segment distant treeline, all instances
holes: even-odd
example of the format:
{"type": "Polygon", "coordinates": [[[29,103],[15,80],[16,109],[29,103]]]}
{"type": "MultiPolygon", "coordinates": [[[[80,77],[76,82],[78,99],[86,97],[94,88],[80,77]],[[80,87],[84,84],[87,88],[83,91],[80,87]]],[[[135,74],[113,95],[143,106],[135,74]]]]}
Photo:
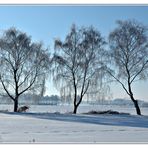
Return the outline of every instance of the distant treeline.
{"type": "MultiPolygon", "coordinates": [[[[55,95],[47,96],[43,96],[32,94],[25,94],[19,97],[21,98],[19,101],[20,106],[22,104],[32,105],[30,104],[37,105],[57,105],[62,102],[61,101],[61,100],[59,96],[55,95]]],[[[7,96],[1,96],[0,99],[0,104],[13,104],[13,101],[7,96]]]]}

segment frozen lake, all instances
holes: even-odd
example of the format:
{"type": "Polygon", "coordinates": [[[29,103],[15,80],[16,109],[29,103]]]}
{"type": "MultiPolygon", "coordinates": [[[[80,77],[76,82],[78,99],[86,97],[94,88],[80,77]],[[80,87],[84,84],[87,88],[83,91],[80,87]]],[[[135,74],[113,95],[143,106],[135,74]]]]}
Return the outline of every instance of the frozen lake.
{"type": "MultiPolygon", "coordinates": [[[[136,112],[134,107],[130,106],[125,106],[109,105],[87,105],[81,104],[78,109],[78,113],[82,113],[94,110],[96,111],[100,111],[111,110],[120,112],[129,113],[133,115],[136,115],[136,112]]],[[[38,113],[36,112],[44,113],[48,113],[46,112],[52,113],[57,112],[64,113],[68,113],[73,111],[73,105],[56,105],[58,106],[54,105],[30,105],[29,104],[30,108],[28,112],[33,112],[38,113]]],[[[13,110],[13,105],[7,105],[1,104],[0,106],[0,110],[9,110],[11,113],[13,110]]],[[[148,107],[141,107],[141,111],[143,115],[148,115],[148,107]]]]}

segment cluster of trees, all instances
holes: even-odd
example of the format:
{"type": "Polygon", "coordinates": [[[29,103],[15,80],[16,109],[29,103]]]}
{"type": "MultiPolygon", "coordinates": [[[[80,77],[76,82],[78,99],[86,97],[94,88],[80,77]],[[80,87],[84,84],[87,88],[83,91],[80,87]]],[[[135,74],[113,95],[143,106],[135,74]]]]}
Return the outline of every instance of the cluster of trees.
{"type": "Polygon", "coordinates": [[[142,115],[137,101],[134,97],[132,89],[132,85],[135,81],[147,78],[148,62],[148,36],[147,27],[140,23],[134,20],[117,21],[118,26],[109,34],[108,40],[104,39],[98,30],[91,26],[78,28],[73,24],[64,41],[57,39],[55,40],[54,53],[51,58],[49,51],[44,49],[41,43],[36,43],[32,42],[30,37],[14,28],[5,31],[3,35],[0,39],[0,63],[1,61],[0,80],[2,89],[14,102],[14,111],[17,111],[19,96],[28,91],[35,91],[43,96],[45,89],[45,81],[49,74],[52,75],[55,84],[58,89],[68,97],[73,99],[74,108],[73,113],[77,112],[78,107],[86,94],[89,94],[103,91],[107,94],[108,82],[115,79],[123,88],[134,104],[137,114],[142,115]]]}
{"type": "Polygon", "coordinates": [[[98,89],[98,86],[102,88],[103,84],[108,81],[111,77],[118,82],[129,96],[133,102],[136,109],[137,114],[141,116],[141,112],[139,107],[138,102],[134,97],[132,87],[133,82],[143,79],[147,79],[148,59],[148,33],[147,27],[134,20],[128,20],[126,21],[118,21],[117,23],[118,25],[109,35],[108,41],[105,42],[105,40],[101,35],[99,31],[92,27],[85,28],[83,27],[79,29],[74,26],[72,26],[70,33],[66,36],[65,41],[55,40],[55,52],[54,59],[55,63],[54,67],[55,73],[55,82],[61,83],[61,87],[68,88],[67,91],[69,93],[73,96],[74,100],[74,109],[73,113],[77,113],[77,109],[87,91],[94,91],[98,89]]]}

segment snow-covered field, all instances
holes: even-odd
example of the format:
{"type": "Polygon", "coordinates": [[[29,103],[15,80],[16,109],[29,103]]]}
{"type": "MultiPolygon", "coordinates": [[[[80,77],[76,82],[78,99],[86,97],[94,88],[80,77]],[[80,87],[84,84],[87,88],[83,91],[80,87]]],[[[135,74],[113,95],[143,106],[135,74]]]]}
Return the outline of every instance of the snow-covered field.
{"type": "MultiPolygon", "coordinates": [[[[129,113],[133,115],[136,115],[136,112],[134,107],[130,106],[126,106],[110,105],[89,105],[81,104],[78,109],[78,113],[83,113],[94,110],[97,111],[113,110],[116,111],[127,113],[129,113]]],[[[64,104],[62,105],[56,105],[58,106],[54,105],[29,105],[30,107],[29,112],[34,112],[39,113],[37,112],[44,113],[42,112],[46,113],[48,112],[51,113],[59,112],[62,113],[68,113],[73,111],[73,105],[68,105],[70,104],[66,105],[64,104]]],[[[11,113],[13,110],[13,105],[0,105],[0,111],[3,110],[9,110],[11,113]]],[[[148,107],[145,107],[141,108],[141,111],[143,115],[148,115],[148,107]]]]}
{"type": "MultiPolygon", "coordinates": [[[[126,115],[85,115],[80,112],[85,112],[91,110],[105,110],[110,108],[100,108],[96,109],[95,106],[81,106],[77,115],[73,115],[68,113],[68,112],[72,111],[72,106],[62,106],[57,106],[59,107],[51,106],[31,106],[29,112],[25,113],[11,113],[13,112],[5,113],[0,113],[0,143],[60,143],[103,143],[110,143],[114,142],[129,143],[127,142],[134,143],[148,143],[148,116],[126,115]],[[52,112],[62,112],[62,114],[52,112]]],[[[120,112],[127,112],[134,113],[135,109],[129,108],[129,109],[123,107],[120,112]],[[124,111],[122,110],[124,108],[124,111]]],[[[9,108],[10,112],[13,106],[4,106],[0,105],[0,110],[9,108]]],[[[147,114],[147,107],[142,110],[147,114]]],[[[119,109],[114,107],[109,109],[115,110],[119,109]]]]}

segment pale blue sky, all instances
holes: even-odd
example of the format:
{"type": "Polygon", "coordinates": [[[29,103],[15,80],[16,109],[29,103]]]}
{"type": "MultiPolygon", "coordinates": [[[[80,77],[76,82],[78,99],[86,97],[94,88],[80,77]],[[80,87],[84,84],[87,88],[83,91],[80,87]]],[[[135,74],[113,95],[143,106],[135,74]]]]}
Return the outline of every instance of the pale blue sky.
{"type": "MultiPolygon", "coordinates": [[[[0,31],[7,29],[12,26],[16,27],[21,30],[28,33],[28,35],[31,35],[34,41],[43,41],[46,46],[50,46],[50,50],[53,48],[54,38],[58,37],[63,39],[69,30],[72,24],[74,23],[78,26],[87,26],[92,25],[100,31],[104,37],[107,37],[110,31],[114,29],[116,25],[116,20],[135,19],[141,22],[146,25],[148,25],[148,6],[91,6],[38,6],[13,6],[0,6],[0,31]]],[[[139,83],[135,83],[134,90],[136,98],[148,99],[148,93],[146,88],[148,87],[148,81],[139,83]]],[[[127,97],[127,96],[119,85],[112,85],[113,96],[114,98],[119,97],[127,97]]],[[[58,93],[53,87],[52,85],[48,85],[51,87],[47,89],[47,94],[54,94],[58,93]]]]}

